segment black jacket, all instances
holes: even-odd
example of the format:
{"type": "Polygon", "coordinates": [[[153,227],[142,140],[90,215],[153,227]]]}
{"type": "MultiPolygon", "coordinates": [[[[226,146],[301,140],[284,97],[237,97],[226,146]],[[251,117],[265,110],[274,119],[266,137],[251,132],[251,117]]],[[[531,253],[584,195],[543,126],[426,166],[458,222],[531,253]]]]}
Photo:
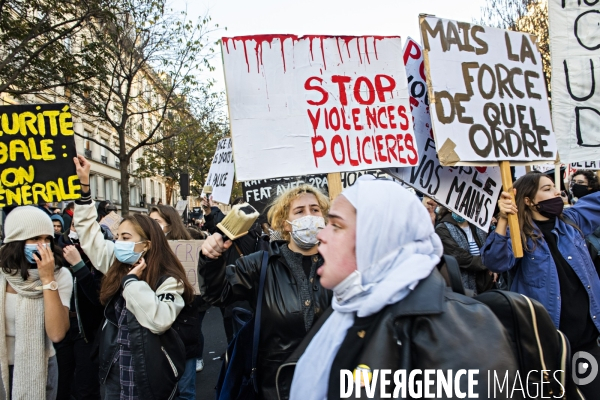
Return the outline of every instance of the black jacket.
{"type": "MultiPolygon", "coordinates": [[[[502,380],[507,370],[509,387],[514,381],[518,366],[512,352],[510,340],[504,327],[487,306],[473,299],[451,292],[438,270],[434,269],[430,276],[425,279],[404,299],[367,318],[356,318],[353,326],[348,329],[346,336],[333,362],[329,380],[329,399],[340,399],[340,369],[354,370],[360,363],[372,369],[407,370],[407,376],[413,369],[430,369],[456,372],[461,369],[479,369],[475,391],[482,398],[487,398],[488,382],[487,371],[496,371],[502,380]]],[[[296,362],[310,339],[308,337],[298,350],[280,369],[277,382],[281,400],[289,398],[289,391],[296,362]]],[[[375,399],[380,399],[379,380],[375,390],[375,399]]],[[[509,398],[507,394],[503,397],[498,391],[496,399],[509,398]]],[[[466,380],[461,380],[461,389],[465,389],[464,384],[466,380]]],[[[317,333],[312,329],[309,335],[313,336],[317,333]]],[[[435,388],[430,391],[436,393],[435,388]]]]}
{"type": "MultiPolygon", "coordinates": [[[[493,288],[493,277],[483,263],[481,256],[474,256],[468,251],[459,246],[450,233],[445,223],[449,223],[458,227],[460,232],[465,235],[465,241],[467,238],[462,229],[454,219],[450,212],[441,219],[435,229],[442,242],[444,250],[444,254],[452,256],[457,260],[461,269],[475,273],[475,277],[477,288],[477,293],[482,293],[493,288]]],[[[473,237],[479,248],[483,247],[484,243],[482,243],[473,225],[469,224],[473,237]]]]}
{"type": "Polygon", "coordinates": [[[81,256],[85,266],[74,272],[72,272],[74,281],[73,293],[71,297],[70,311],[76,312],[80,333],[86,342],[93,342],[103,318],[103,310],[104,308],[100,302],[99,295],[103,274],[94,268],[89,259],[82,250],[78,241],[74,242],[68,235],[68,231],[59,237],[58,242],[59,246],[63,248],[70,245],[75,245],[81,256]]]}
{"type": "Polygon", "coordinates": [[[64,222],[63,231],[68,234],[69,233],[72,222],[72,218],[68,213],[64,212],[63,211],[62,216],[64,222]]]}
{"type": "MultiPolygon", "coordinates": [[[[140,399],[151,400],[164,400],[173,398],[177,389],[177,383],[185,367],[185,351],[183,342],[174,329],[170,329],[161,335],[152,334],[149,330],[141,326],[133,314],[127,310],[127,324],[129,332],[129,339],[136,385],[140,399]]],[[[99,351],[99,375],[101,384],[105,383],[111,368],[115,356],[119,350],[117,317],[115,313],[114,303],[119,296],[113,296],[105,308],[105,317],[99,351]]],[[[129,276],[125,276],[122,280],[126,280],[129,276]]]]}
{"type": "MultiPolygon", "coordinates": [[[[283,256],[280,247],[284,242],[271,242],[269,250],[268,267],[265,282],[261,326],[260,349],[257,369],[260,389],[260,399],[276,399],[275,378],[278,367],[288,358],[303,339],[307,333],[304,320],[304,307],[312,307],[314,312],[313,325],[330,305],[332,298],[332,292],[322,287],[317,274],[314,282],[310,282],[310,294],[312,299],[302,302],[300,298],[300,286],[303,282],[297,282],[287,262],[283,256]]],[[[239,300],[248,300],[252,306],[256,306],[262,258],[262,252],[257,252],[236,260],[235,264],[226,266],[223,257],[215,260],[207,259],[201,253],[198,268],[200,292],[206,301],[216,306],[225,306],[239,300]]],[[[322,257],[318,256],[316,267],[322,265],[322,257]]]]}

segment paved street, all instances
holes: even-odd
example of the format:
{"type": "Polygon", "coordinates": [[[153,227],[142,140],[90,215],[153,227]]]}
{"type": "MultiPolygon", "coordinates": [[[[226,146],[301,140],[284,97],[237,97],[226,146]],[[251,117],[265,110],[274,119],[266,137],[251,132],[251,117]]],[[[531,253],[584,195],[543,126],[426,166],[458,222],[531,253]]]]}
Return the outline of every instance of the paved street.
{"type": "Polygon", "coordinates": [[[227,343],[220,310],[213,307],[207,311],[203,323],[202,329],[205,340],[203,357],[205,364],[204,370],[196,375],[196,400],[215,400],[215,394],[214,388],[221,368],[221,359],[212,360],[221,356],[225,351],[227,343]]]}

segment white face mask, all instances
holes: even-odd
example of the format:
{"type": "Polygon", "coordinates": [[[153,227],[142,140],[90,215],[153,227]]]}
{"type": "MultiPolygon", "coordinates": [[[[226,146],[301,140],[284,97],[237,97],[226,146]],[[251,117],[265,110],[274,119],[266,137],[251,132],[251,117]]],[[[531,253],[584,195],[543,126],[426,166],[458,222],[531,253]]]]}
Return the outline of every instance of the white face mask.
{"type": "Polygon", "coordinates": [[[352,273],[341,282],[337,286],[333,288],[333,292],[336,297],[336,299],[340,304],[346,301],[351,299],[357,295],[365,291],[368,287],[366,288],[362,286],[362,276],[360,271],[356,270],[352,273]]]}
{"type": "Polygon", "coordinates": [[[163,232],[165,236],[171,232],[169,231],[165,232],[165,226],[161,224],[161,223],[157,221],[163,232]]]}
{"type": "Polygon", "coordinates": [[[291,237],[294,242],[300,249],[307,250],[312,248],[319,243],[318,242],[317,236],[320,230],[325,228],[325,222],[323,217],[317,216],[306,216],[292,221],[287,221],[292,227],[291,237]]]}
{"type": "Polygon", "coordinates": [[[78,233],[74,231],[70,231],[68,236],[73,240],[77,240],[79,239],[78,234],[78,233]]]}

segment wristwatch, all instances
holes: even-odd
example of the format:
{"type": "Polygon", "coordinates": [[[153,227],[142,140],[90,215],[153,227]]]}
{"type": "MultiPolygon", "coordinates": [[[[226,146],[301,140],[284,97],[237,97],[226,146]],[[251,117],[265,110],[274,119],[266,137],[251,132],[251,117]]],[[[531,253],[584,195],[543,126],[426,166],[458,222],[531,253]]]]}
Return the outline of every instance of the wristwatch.
{"type": "Polygon", "coordinates": [[[36,290],[45,290],[47,289],[55,291],[58,290],[58,285],[56,281],[51,281],[51,282],[45,285],[36,287],[36,290]]]}

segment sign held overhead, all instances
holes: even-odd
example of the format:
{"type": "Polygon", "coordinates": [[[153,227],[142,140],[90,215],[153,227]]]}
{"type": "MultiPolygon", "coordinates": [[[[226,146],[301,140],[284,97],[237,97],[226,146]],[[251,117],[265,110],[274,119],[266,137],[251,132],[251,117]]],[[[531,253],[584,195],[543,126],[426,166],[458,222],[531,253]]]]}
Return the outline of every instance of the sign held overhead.
{"type": "Polygon", "coordinates": [[[524,33],[508,31],[428,16],[421,16],[420,24],[432,110],[431,114],[437,149],[442,165],[488,165],[503,161],[529,163],[535,161],[554,161],[556,157],[556,144],[551,122],[541,57],[533,37],[524,33]]]}
{"type": "Polygon", "coordinates": [[[17,206],[37,204],[42,201],[53,202],[74,200],[80,197],[80,187],[73,160],[77,155],[75,147],[73,124],[69,104],[29,104],[31,105],[0,106],[0,208],[7,206],[17,206]]]}
{"type": "Polygon", "coordinates": [[[598,28],[600,21],[600,3],[596,1],[582,1],[549,0],[549,23],[552,76],[552,114],[560,158],[564,162],[573,162],[596,161],[600,150],[600,91],[597,83],[600,79],[600,39],[598,28]]]}
{"type": "Polygon", "coordinates": [[[263,179],[414,165],[419,162],[412,129],[405,71],[403,66],[401,41],[399,37],[363,36],[324,36],[260,35],[221,39],[238,181],[263,179]]]}
{"type": "Polygon", "coordinates": [[[231,138],[227,138],[219,140],[209,171],[203,193],[208,194],[207,190],[211,190],[213,200],[220,203],[228,204],[230,199],[233,186],[235,169],[234,164],[231,138]]]}

